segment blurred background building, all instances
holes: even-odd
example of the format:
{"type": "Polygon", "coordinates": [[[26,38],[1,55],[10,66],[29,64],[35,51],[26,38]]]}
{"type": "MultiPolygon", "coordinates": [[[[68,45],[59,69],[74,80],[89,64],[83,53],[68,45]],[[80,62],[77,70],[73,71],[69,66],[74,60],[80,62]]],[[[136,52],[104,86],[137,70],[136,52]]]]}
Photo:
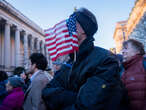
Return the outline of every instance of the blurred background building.
{"type": "Polygon", "coordinates": [[[128,20],[124,21],[121,21],[116,23],[116,27],[113,37],[115,41],[116,45],[116,52],[119,53],[120,53],[120,52],[122,48],[122,43],[123,41],[128,39],[131,38],[136,39],[144,44],[145,51],[146,49],[146,0],[137,0],[135,3],[135,5],[132,10],[129,16],[128,20]]]}
{"type": "Polygon", "coordinates": [[[45,40],[44,33],[43,29],[42,29],[36,24],[24,15],[18,10],[16,9],[10,4],[4,0],[0,0],[0,70],[10,71],[19,66],[27,67],[28,61],[28,59],[31,53],[36,52],[43,53],[47,58],[50,64],[50,62],[49,58],[45,44],[45,40]]]}

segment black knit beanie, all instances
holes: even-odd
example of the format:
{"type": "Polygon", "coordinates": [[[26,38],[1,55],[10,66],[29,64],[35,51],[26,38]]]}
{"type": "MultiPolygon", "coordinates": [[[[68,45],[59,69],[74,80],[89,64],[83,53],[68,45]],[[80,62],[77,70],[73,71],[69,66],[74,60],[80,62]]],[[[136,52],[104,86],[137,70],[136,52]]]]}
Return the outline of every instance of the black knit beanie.
{"type": "Polygon", "coordinates": [[[85,8],[82,8],[78,9],[74,12],[76,16],[76,19],[81,26],[85,32],[87,36],[88,39],[93,39],[94,40],[93,36],[96,32],[98,29],[98,25],[96,19],[96,17],[92,14],[94,13],[92,13],[88,10],[85,8]]]}

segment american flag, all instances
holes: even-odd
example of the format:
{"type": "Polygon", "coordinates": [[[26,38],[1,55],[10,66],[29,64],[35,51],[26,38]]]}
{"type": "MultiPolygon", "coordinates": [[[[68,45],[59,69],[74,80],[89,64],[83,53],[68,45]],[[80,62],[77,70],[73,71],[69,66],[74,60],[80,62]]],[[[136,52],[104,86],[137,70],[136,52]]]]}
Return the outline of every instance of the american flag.
{"type": "Polygon", "coordinates": [[[69,19],[62,21],[54,26],[53,28],[48,28],[50,29],[45,30],[45,34],[46,38],[45,36],[46,45],[47,49],[52,60],[53,61],[54,61],[60,56],[67,55],[65,54],[73,53],[73,52],[78,50],[78,42],[76,30],[76,19],[74,14],[72,15],[71,15],[69,19]]]}

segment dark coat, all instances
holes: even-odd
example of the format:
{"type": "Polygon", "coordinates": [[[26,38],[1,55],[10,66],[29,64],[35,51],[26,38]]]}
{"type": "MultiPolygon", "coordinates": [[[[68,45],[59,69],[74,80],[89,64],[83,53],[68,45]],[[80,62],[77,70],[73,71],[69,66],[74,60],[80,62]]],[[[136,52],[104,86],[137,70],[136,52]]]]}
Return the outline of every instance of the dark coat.
{"type": "Polygon", "coordinates": [[[4,85],[6,85],[6,81],[1,81],[0,84],[0,105],[1,105],[4,99],[7,95],[8,94],[6,90],[6,86],[4,85]]]}
{"type": "Polygon", "coordinates": [[[143,63],[145,71],[146,71],[146,56],[144,56],[143,61],[143,63]]]}
{"type": "Polygon", "coordinates": [[[124,63],[125,72],[124,73],[122,77],[122,80],[124,84],[128,91],[129,101],[130,99],[130,107],[131,109],[129,110],[146,110],[146,70],[144,69],[143,62],[143,56],[139,55],[134,56],[131,60],[130,60],[124,63]]]}
{"type": "Polygon", "coordinates": [[[4,100],[1,106],[0,105],[0,110],[22,110],[22,107],[24,99],[24,93],[22,89],[23,88],[14,88],[12,92],[10,92],[6,98],[4,100]]]}
{"type": "Polygon", "coordinates": [[[45,101],[48,108],[48,109],[53,110],[106,110],[117,110],[119,109],[119,105],[123,94],[123,90],[120,85],[120,77],[118,73],[119,72],[119,68],[118,63],[115,59],[116,59],[114,55],[113,55],[108,51],[102,48],[96,47],[94,47],[93,42],[91,42],[87,40],[85,40],[81,45],[77,54],[77,59],[75,63],[73,64],[72,69],[66,69],[63,74],[58,74],[47,86],[43,91],[43,98],[45,101]]]}

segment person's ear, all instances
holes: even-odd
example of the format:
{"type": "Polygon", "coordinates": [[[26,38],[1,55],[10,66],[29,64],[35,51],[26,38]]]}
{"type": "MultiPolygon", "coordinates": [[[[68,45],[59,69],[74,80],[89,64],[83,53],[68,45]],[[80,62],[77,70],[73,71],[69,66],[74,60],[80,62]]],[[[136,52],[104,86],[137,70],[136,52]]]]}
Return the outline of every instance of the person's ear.
{"type": "Polygon", "coordinates": [[[35,68],[36,68],[36,64],[33,64],[32,67],[35,68]]]}

